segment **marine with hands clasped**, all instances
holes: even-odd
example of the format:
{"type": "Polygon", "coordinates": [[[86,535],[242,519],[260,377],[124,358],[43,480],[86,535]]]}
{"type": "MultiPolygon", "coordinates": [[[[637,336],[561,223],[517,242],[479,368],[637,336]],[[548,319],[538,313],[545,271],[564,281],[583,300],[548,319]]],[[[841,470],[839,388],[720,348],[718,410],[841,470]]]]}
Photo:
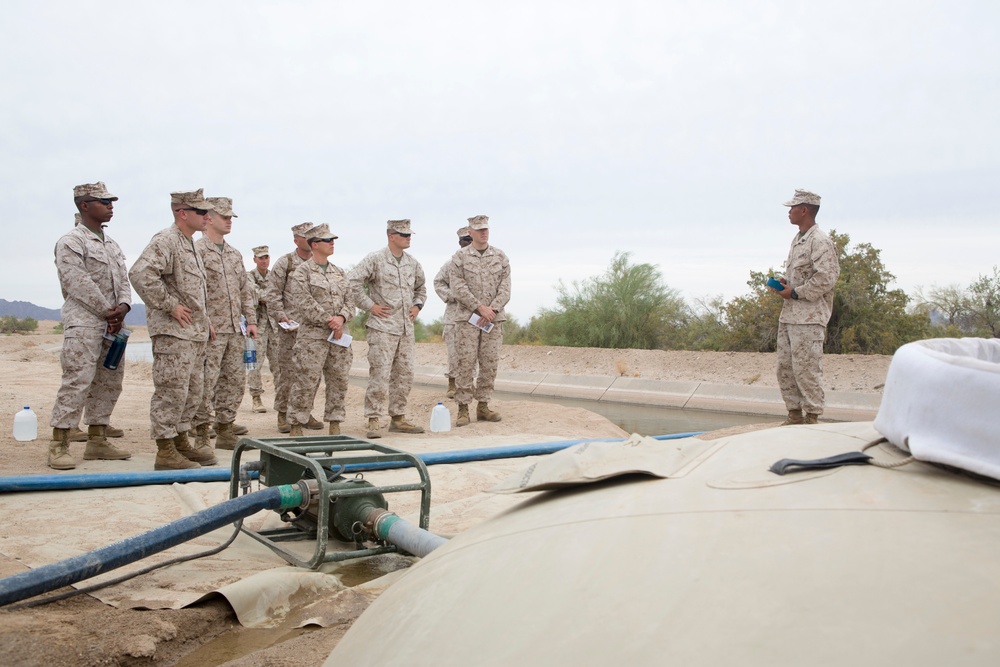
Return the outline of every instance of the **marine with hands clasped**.
{"type": "Polygon", "coordinates": [[[366,323],[368,348],[369,380],[365,398],[365,415],[368,420],[367,438],[381,438],[380,420],[385,411],[388,398],[389,431],[405,433],[423,433],[424,429],[407,421],[405,416],[408,397],[413,383],[415,346],[414,322],[426,299],[425,277],[421,265],[405,250],[411,246],[412,229],[410,219],[388,220],[386,229],[387,247],[367,255],[349,274],[354,304],[371,314],[366,323]]]}
{"type": "MultiPolygon", "coordinates": [[[[202,400],[195,415],[196,446],[200,452],[207,446],[211,451],[208,427],[215,412],[216,449],[233,450],[238,441],[234,428],[236,412],[242,399],[245,384],[243,355],[244,339],[240,321],[241,316],[245,318],[247,335],[256,338],[257,330],[252,287],[245,271],[241,253],[224,240],[231,231],[233,218],[239,217],[232,210],[232,199],[225,197],[211,197],[206,200],[212,206],[207,227],[195,244],[205,266],[207,285],[207,311],[210,324],[210,338],[206,347],[204,389],[202,400]]],[[[205,466],[212,461],[200,461],[205,466]]]]}
{"type": "Polygon", "coordinates": [[[509,260],[503,251],[489,244],[489,218],[483,214],[468,219],[472,244],[457,251],[453,257],[450,275],[450,285],[453,295],[460,305],[454,316],[458,369],[455,398],[458,405],[457,427],[470,424],[469,403],[473,397],[477,400],[476,421],[496,422],[501,420],[501,414],[490,409],[488,404],[492,397],[502,344],[502,322],[506,319],[504,309],[511,296],[511,273],[509,260]],[[472,315],[478,315],[481,326],[493,325],[490,332],[469,323],[472,315]],[[480,371],[473,388],[473,383],[477,362],[480,371]]]}
{"type": "Polygon", "coordinates": [[[113,203],[119,199],[108,192],[103,182],[74,186],[74,199],[81,222],[57,241],[54,252],[57,272],[65,301],[61,312],[64,331],[61,355],[62,378],[51,416],[52,439],[49,444],[48,465],[55,470],[75,469],[75,462],[69,451],[70,430],[77,426],[84,411],[89,425],[83,459],[118,460],[130,458],[130,453],[114,446],[107,440],[106,431],[113,410],[121,393],[125,367],[123,358],[115,370],[105,369],[103,362],[111,343],[104,335],[121,331],[125,315],[131,310],[131,291],[124,256],[118,244],[104,233],[103,227],[113,217],[113,203]]]}
{"type": "MultiPolygon", "coordinates": [[[[457,365],[457,351],[455,343],[455,315],[460,306],[455,298],[450,285],[450,274],[453,260],[449,258],[436,275],[433,282],[435,293],[447,305],[442,319],[443,323],[443,331],[442,336],[445,343],[448,355],[448,366],[447,375],[448,379],[447,398],[454,398],[456,389],[457,365]]],[[[458,243],[460,248],[464,248],[473,242],[467,225],[457,229],[458,243]]]]}
{"type": "Polygon", "coordinates": [[[204,370],[205,350],[210,331],[207,309],[206,269],[193,241],[193,233],[206,230],[212,205],[204,199],[202,188],[192,192],[172,192],[170,200],[173,224],[154,235],[129,272],[132,285],[147,306],[147,327],[152,340],[153,362],[152,376],[154,388],[150,406],[151,436],[155,441],[158,450],[154,465],[155,470],[198,468],[201,464],[216,461],[211,447],[192,445],[188,437],[204,388],[204,370]]]}
{"type": "MultiPolygon", "coordinates": [[[[289,393],[297,371],[294,361],[294,348],[297,332],[279,327],[281,323],[289,324],[297,319],[295,304],[288,291],[288,279],[301,264],[311,258],[311,250],[304,233],[316,226],[313,222],[306,222],[291,227],[296,250],[279,258],[269,272],[266,293],[266,298],[271,316],[279,326],[278,337],[278,366],[271,368],[275,383],[275,393],[274,408],[277,412],[277,430],[282,433],[290,433],[290,426],[287,420],[289,393]]],[[[322,423],[316,420],[310,415],[308,422],[302,425],[306,428],[317,430],[322,428],[322,423]]]]}
{"type": "MultiPolygon", "coordinates": [[[[252,248],[255,268],[247,272],[254,297],[254,304],[257,320],[257,348],[267,359],[273,375],[278,365],[278,325],[269,315],[266,296],[267,279],[270,262],[269,247],[265,245],[252,248]]],[[[251,395],[253,412],[262,413],[266,412],[262,399],[264,390],[259,367],[247,373],[247,384],[251,395]]]]}
{"type": "Polygon", "coordinates": [[[785,276],[779,280],[785,288],[776,291],[784,300],[779,319],[777,342],[777,380],[789,415],[781,425],[816,424],[825,407],[825,395],[823,387],[822,354],[827,325],[831,317],[835,288],[840,272],[837,248],[827,234],[815,224],[822,198],[814,193],[798,189],[791,200],[784,203],[789,209],[788,220],[799,229],[791,244],[785,267],[785,276]]]}
{"type": "Polygon", "coordinates": [[[343,338],[347,324],[354,316],[355,309],[346,272],[329,261],[334,252],[334,242],[338,237],[332,233],[327,224],[320,224],[305,232],[313,256],[299,266],[288,279],[288,291],[296,306],[300,322],[294,349],[297,372],[290,391],[288,415],[291,436],[303,436],[302,426],[309,421],[321,377],[325,383],[324,421],[329,422],[329,435],[340,435],[340,425],[346,416],[345,401],[353,355],[352,348],[338,343],[351,341],[343,338]]]}

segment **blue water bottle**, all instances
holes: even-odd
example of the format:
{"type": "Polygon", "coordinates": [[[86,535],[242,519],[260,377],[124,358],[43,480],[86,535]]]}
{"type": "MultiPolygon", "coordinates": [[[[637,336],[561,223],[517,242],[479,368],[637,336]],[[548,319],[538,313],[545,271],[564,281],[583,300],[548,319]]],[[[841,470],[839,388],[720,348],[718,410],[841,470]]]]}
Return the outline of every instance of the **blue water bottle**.
{"type": "Polygon", "coordinates": [[[123,329],[115,334],[113,340],[103,363],[104,367],[110,370],[116,370],[124,355],[128,338],[130,333],[127,329],[123,329]]]}

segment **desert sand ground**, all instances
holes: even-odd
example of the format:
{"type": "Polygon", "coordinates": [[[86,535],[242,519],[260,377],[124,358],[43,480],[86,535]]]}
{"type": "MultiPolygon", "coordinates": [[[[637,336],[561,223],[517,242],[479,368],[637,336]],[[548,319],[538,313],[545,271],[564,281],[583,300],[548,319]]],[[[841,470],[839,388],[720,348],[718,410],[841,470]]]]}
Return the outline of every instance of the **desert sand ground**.
{"type": "MultiPolygon", "coordinates": [[[[274,631],[241,629],[228,603],[220,597],[180,610],[139,611],[116,609],[85,595],[41,607],[0,613],[0,664],[61,666],[78,665],[186,665],[185,656],[207,643],[219,648],[210,660],[202,650],[196,664],[259,665],[320,665],[354,618],[329,628],[274,631]]],[[[53,473],[45,464],[48,419],[60,377],[59,357],[53,350],[61,344],[61,335],[52,333],[53,322],[42,322],[36,335],[0,336],[0,476],[53,473]],[[39,440],[21,444],[12,438],[12,416],[24,405],[30,405],[39,417],[39,440]]],[[[503,351],[501,370],[614,376],[623,375],[665,380],[690,380],[739,385],[776,386],[774,354],[677,352],[508,346],[503,351]]],[[[619,428],[599,415],[577,408],[539,410],[536,403],[505,401],[494,404],[504,415],[499,424],[473,424],[458,431],[463,436],[524,435],[526,443],[532,437],[588,438],[626,436],[619,428]]],[[[152,388],[150,363],[129,362],[126,373],[125,388],[111,421],[127,433],[115,443],[151,460],[156,448],[148,436],[148,408],[152,388]]],[[[890,357],[845,355],[825,357],[828,389],[873,393],[881,391],[890,357]]],[[[259,437],[278,436],[269,400],[274,398],[270,375],[265,373],[267,414],[252,414],[247,395],[237,418],[259,437]]],[[[420,423],[425,423],[433,406],[443,398],[441,389],[418,386],[411,393],[409,413],[420,423]]],[[[364,434],[363,388],[350,386],[344,432],[364,434]]],[[[447,354],[442,344],[418,344],[418,364],[444,366],[447,354]]],[[[24,570],[22,564],[0,554],[0,578],[24,570]]],[[[408,436],[385,437],[385,443],[406,449],[408,436]]],[[[103,462],[88,462],[84,472],[98,471],[103,462]]],[[[141,327],[134,332],[132,342],[147,338],[141,327]]],[[[365,354],[364,343],[355,343],[355,356],[365,354]]],[[[83,444],[75,444],[71,451],[79,460],[83,444]]]]}

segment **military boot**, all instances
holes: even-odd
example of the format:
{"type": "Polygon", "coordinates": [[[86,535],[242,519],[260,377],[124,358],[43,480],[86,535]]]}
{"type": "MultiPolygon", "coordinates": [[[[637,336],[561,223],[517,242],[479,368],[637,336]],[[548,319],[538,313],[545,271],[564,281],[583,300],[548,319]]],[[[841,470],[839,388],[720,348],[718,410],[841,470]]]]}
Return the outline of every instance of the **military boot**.
{"type": "Polygon", "coordinates": [[[501,417],[500,413],[490,410],[488,404],[481,401],[477,403],[477,408],[476,412],[477,416],[477,421],[497,422],[501,421],[501,417]]]}
{"type": "Polygon", "coordinates": [[[201,465],[186,458],[177,451],[174,443],[174,439],[170,438],[156,439],[156,444],[158,452],[154,462],[154,470],[178,470],[198,468],[201,465]]]}
{"type": "Polygon", "coordinates": [[[86,442],[88,438],[88,434],[77,427],[72,428],[68,429],[68,434],[67,438],[69,442],[86,442]]]}
{"type": "Polygon", "coordinates": [[[812,424],[819,424],[819,414],[805,412],[804,415],[804,419],[802,423],[807,425],[812,424]]]}
{"type": "Polygon", "coordinates": [[[209,466],[217,464],[218,462],[213,449],[207,436],[208,424],[202,424],[197,427],[194,446],[190,442],[188,436],[188,432],[182,432],[175,436],[173,440],[176,451],[189,460],[204,466],[209,466]],[[199,431],[204,431],[203,438],[199,431]]]}
{"type": "Polygon", "coordinates": [[[289,433],[290,429],[290,426],[287,420],[287,413],[280,410],[277,414],[277,428],[280,433],[289,433]]]}
{"type": "Polygon", "coordinates": [[[88,438],[83,457],[86,460],[125,460],[131,458],[131,453],[125,450],[116,447],[109,442],[106,437],[106,426],[102,425],[90,425],[88,428],[88,438]]]}
{"type": "Polygon", "coordinates": [[[340,422],[336,421],[329,421],[329,428],[328,435],[340,435],[341,433],[340,426],[340,422]]]}
{"type": "Polygon", "coordinates": [[[237,436],[235,432],[233,423],[218,423],[215,425],[218,436],[215,445],[215,449],[233,450],[238,442],[237,436]]]}
{"type": "Polygon", "coordinates": [[[380,425],[378,417],[370,417],[368,420],[368,428],[367,432],[366,437],[370,439],[374,439],[381,438],[380,425]]]}
{"type": "Polygon", "coordinates": [[[68,438],[70,429],[58,428],[53,428],[52,439],[49,444],[48,467],[58,470],[67,470],[75,468],[75,462],[69,451],[69,440],[68,438]]]}
{"type": "Polygon", "coordinates": [[[249,431],[248,427],[234,422],[232,425],[232,430],[235,435],[246,435],[249,431]]]}
{"type": "Polygon", "coordinates": [[[290,437],[303,437],[303,428],[301,424],[295,423],[290,423],[290,431],[289,433],[290,437]]]}
{"type": "Polygon", "coordinates": [[[455,378],[449,376],[448,382],[448,386],[446,396],[450,399],[454,398],[457,389],[456,387],[455,378]]]}
{"type": "Polygon", "coordinates": [[[211,447],[211,440],[209,434],[210,427],[208,423],[204,423],[196,426],[195,429],[195,436],[194,449],[199,449],[203,447],[211,447]]]}
{"type": "Polygon", "coordinates": [[[253,395],[252,398],[252,411],[256,413],[263,413],[268,412],[266,408],[263,404],[260,395],[253,395]]]}
{"type": "Polygon", "coordinates": [[[310,414],[308,421],[304,424],[302,426],[307,429],[314,430],[321,430],[323,427],[323,423],[317,420],[310,414]]]}
{"type": "Polygon", "coordinates": [[[780,426],[795,425],[799,425],[804,423],[803,416],[801,409],[791,410],[788,412],[788,416],[785,421],[780,424],[780,426]]]}
{"type": "Polygon", "coordinates": [[[105,427],[105,436],[109,438],[120,438],[124,436],[124,430],[113,427],[110,424],[105,427]]]}
{"type": "Polygon", "coordinates": [[[456,421],[456,427],[461,427],[470,424],[469,408],[468,404],[459,404],[458,409],[458,413],[456,421]]]}
{"type": "Polygon", "coordinates": [[[388,430],[391,432],[396,432],[414,434],[424,433],[424,429],[407,421],[404,415],[391,416],[391,421],[388,430]]]}

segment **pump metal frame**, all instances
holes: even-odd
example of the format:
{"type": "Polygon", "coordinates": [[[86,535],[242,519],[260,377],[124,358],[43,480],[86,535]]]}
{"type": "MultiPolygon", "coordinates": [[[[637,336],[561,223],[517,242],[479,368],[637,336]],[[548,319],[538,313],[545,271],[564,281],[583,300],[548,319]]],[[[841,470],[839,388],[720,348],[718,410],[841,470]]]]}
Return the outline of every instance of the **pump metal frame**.
{"type": "MultiPolygon", "coordinates": [[[[345,435],[267,438],[242,438],[233,451],[230,498],[238,497],[242,455],[249,450],[260,450],[262,461],[281,459],[311,472],[318,484],[317,528],[315,535],[293,526],[256,531],[243,527],[242,531],[266,546],[292,565],[317,570],[323,563],[340,561],[365,556],[399,551],[395,545],[389,544],[371,548],[329,552],[331,503],[340,497],[420,491],[421,495],[419,526],[426,530],[429,526],[431,484],[426,465],[418,456],[398,449],[345,435]],[[340,475],[358,471],[412,467],[417,471],[420,481],[416,483],[346,489],[328,480],[326,470],[331,469],[340,475]],[[299,541],[315,538],[316,546],[311,559],[304,560],[278,543],[285,541],[299,541]]],[[[266,463],[258,478],[263,485],[272,486],[266,463]]]]}

